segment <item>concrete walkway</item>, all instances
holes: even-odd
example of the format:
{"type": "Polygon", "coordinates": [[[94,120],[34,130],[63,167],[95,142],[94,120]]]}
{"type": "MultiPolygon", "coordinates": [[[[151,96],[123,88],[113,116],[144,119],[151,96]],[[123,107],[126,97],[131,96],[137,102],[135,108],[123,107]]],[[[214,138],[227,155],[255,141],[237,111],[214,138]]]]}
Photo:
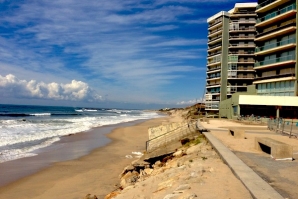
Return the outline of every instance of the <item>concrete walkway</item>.
{"type": "Polygon", "coordinates": [[[232,152],[215,137],[210,133],[208,132],[203,132],[203,133],[209,141],[213,147],[218,153],[226,164],[228,165],[235,175],[235,176],[239,178],[240,180],[250,192],[254,198],[259,199],[283,199],[283,197],[276,191],[266,182],[260,177],[250,168],[242,161],[232,152]]]}

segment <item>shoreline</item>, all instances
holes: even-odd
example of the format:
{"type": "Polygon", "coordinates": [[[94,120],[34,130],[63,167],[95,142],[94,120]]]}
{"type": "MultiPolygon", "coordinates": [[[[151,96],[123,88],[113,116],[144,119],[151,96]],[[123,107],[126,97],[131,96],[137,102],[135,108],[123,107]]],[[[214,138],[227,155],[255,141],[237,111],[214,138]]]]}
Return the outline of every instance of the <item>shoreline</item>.
{"type": "Polygon", "coordinates": [[[0,164],[0,171],[8,170],[9,166],[15,165],[19,168],[26,168],[22,172],[26,174],[26,177],[10,172],[4,172],[8,176],[12,174],[18,178],[7,184],[0,187],[0,197],[17,197],[22,195],[22,198],[53,198],[51,197],[60,198],[56,194],[61,193],[61,198],[67,197],[74,198],[81,198],[90,192],[96,195],[100,198],[116,188],[113,186],[119,182],[118,176],[125,166],[136,158],[131,159],[125,158],[125,155],[131,155],[131,152],[136,151],[144,152],[145,148],[145,142],[148,138],[147,128],[152,126],[159,125],[164,121],[169,119],[169,117],[162,117],[146,120],[138,120],[114,125],[99,127],[91,130],[87,133],[81,133],[61,138],[61,140],[49,147],[56,148],[56,151],[63,160],[52,160],[45,165],[41,160],[47,160],[48,156],[44,156],[46,153],[54,155],[52,151],[43,151],[44,154],[7,162],[7,168],[0,164]],[[63,150],[63,146],[69,144],[71,140],[76,143],[71,156],[68,153],[68,161],[63,150]],[[89,145],[93,145],[90,141],[99,142],[94,137],[101,136],[105,143],[100,146],[94,146],[93,150],[89,145]],[[28,168],[24,162],[31,162],[32,159],[36,159],[35,165],[39,170],[28,168]],[[85,138],[89,136],[89,141],[85,139],[86,143],[80,143],[80,138],[85,138]],[[72,155],[77,156],[82,153],[87,153],[74,158],[72,155]],[[74,191],[75,187],[80,190],[74,191]],[[102,132],[105,127],[106,131],[102,132]],[[27,193],[29,189],[31,193],[27,193]],[[98,174],[98,177],[93,176],[98,174]]]}

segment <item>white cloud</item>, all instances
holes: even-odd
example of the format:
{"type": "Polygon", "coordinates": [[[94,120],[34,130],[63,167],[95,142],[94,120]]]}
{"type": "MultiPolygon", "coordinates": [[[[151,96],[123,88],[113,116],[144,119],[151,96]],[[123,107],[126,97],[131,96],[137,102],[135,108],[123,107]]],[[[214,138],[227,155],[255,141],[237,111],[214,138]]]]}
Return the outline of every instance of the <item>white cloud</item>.
{"type": "Polygon", "coordinates": [[[28,80],[21,80],[11,74],[4,76],[0,76],[0,90],[3,95],[7,97],[20,97],[40,99],[68,100],[75,101],[96,101],[101,100],[101,96],[97,94],[94,90],[89,87],[87,83],[80,81],[72,80],[71,83],[65,84],[59,84],[55,82],[47,83],[42,82],[38,82],[35,80],[26,81],[28,80]]]}

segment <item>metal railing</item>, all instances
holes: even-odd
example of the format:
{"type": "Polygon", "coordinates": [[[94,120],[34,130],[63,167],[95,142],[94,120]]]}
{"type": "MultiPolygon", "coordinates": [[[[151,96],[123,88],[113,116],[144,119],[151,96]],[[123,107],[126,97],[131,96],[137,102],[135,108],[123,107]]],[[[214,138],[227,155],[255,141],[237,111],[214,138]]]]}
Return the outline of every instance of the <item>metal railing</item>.
{"type": "Polygon", "coordinates": [[[260,9],[260,8],[270,4],[276,1],[277,0],[268,0],[262,3],[257,5],[256,9],[260,9]]]}
{"type": "Polygon", "coordinates": [[[298,138],[298,120],[293,120],[295,119],[290,120],[288,119],[278,118],[276,119],[268,119],[268,121],[267,126],[269,130],[274,131],[277,133],[281,133],[282,134],[287,135],[290,137],[294,136],[294,137],[298,138]]]}
{"type": "Polygon", "coordinates": [[[197,131],[197,120],[193,120],[195,121],[192,121],[183,126],[177,128],[173,130],[167,132],[154,138],[147,141],[146,142],[146,151],[152,151],[157,148],[162,146],[166,146],[174,141],[180,140],[181,139],[185,137],[193,134],[194,135],[197,131]]]}
{"type": "Polygon", "coordinates": [[[277,58],[267,60],[258,62],[255,63],[255,67],[264,66],[264,65],[268,65],[281,62],[289,61],[293,60],[294,62],[296,59],[294,54],[290,55],[289,55],[277,58]]]}
{"type": "Polygon", "coordinates": [[[289,11],[294,10],[296,9],[296,5],[295,3],[293,4],[281,9],[281,10],[273,12],[269,14],[264,17],[258,19],[257,22],[258,23],[260,23],[267,20],[271,19],[275,17],[283,14],[289,11]]]}
{"type": "Polygon", "coordinates": [[[256,47],[255,52],[258,52],[271,49],[282,46],[290,44],[295,44],[296,42],[296,38],[291,38],[286,40],[285,40],[274,43],[267,45],[262,46],[260,47],[256,47]]]}

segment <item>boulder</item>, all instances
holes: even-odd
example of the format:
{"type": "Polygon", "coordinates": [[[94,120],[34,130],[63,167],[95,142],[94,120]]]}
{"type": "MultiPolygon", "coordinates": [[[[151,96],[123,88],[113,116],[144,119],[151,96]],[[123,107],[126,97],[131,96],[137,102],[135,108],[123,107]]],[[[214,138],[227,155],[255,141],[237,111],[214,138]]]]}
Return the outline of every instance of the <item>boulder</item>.
{"type": "Polygon", "coordinates": [[[156,168],[164,166],[163,165],[163,163],[162,162],[158,160],[159,161],[156,161],[154,165],[151,167],[156,168]]]}
{"type": "Polygon", "coordinates": [[[183,150],[179,150],[177,151],[172,155],[175,157],[180,157],[184,155],[184,154],[183,150]]]}
{"type": "Polygon", "coordinates": [[[147,168],[143,170],[145,171],[144,172],[148,175],[150,175],[153,171],[153,169],[147,168]]]}
{"type": "Polygon", "coordinates": [[[132,162],[132,166],[135,167],[142,167],[146,168],[150,167],[150,163],[147,162],[142,160],[139,160],[132,162]]]}
{"type": "Polygon", "coordinates": [[[182,193],[186,190],[190,189],[191,188],[189,184],[181,184],[183,185],[179,185],[179,187],[175,189],[174,193],[182,193]]]}
{"type": "Polygon", "coordinates": [[[131,172],[127,172],[121,179],[121,180],[120,184],[122,188],[124,188],[128,186],[133,185],[137,180],[139,176],[139,173],[135,171],[131,172]]]}
{"type": "Polygon", "coordinates": [[[117,191],[111,193],[107,195],[106,195],[104,199],[111,199],[115,197],[119,194],[121,193],[119,192],[115,192],[117,191]]]}
{"type": "Polygon", "coordinates": [[[125,167],[119,176],[119,178],[122,178],[126,173],[131,172],[136,169],[135,168],[135,167],[131,165],[127,165],[129,166],[125,167]]]}

